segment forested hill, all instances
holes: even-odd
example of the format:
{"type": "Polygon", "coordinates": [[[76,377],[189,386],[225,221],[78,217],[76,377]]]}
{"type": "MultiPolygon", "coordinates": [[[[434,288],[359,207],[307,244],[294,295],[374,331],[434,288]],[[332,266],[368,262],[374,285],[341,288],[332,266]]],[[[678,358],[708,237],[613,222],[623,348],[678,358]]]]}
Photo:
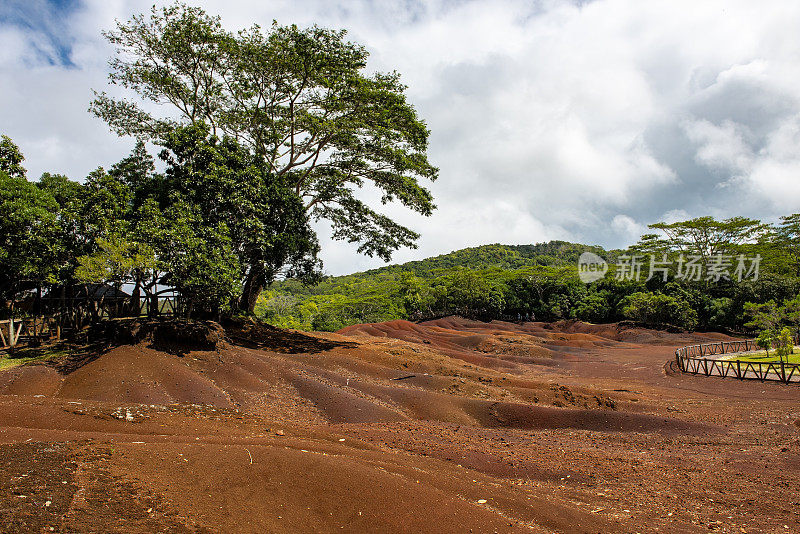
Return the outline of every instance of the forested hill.
{"type": "Polygon", "coordinates": [[[720,221],[705,217],[677,223],[652,225],[654,229],[664,230],[666,238],[650,233],[624,252],[560,241],[528,245],[490,245],[468,248],[431,258],[339,277],[330,277],[311,287],[292,280],[274,284],[260,296],[255,313],[277,326],[301,329],[336,330],[351,324],[402,319],[417,320],[453,314],[489,320],[531,317],[545,321],[573,318],[598,323],[629,319],[650,325],[672,325],[684,328],[774,331],[785,325],[800,333],[800,214],[784,217],[779,225],[768,225],[756,220],[737,218],[720,221]],[[604,278],[588,284],[581,282],[577,265],[579,256],[588,250],[608,260],[610,271],[604,278]],[[654,259],[669,258],[667,272],[661,277],[648,272],[647,263],[635,277],[618,269],[633,257],[654,259]],[[710,258],[703,271],[680,269],[687,258],[710,258]],[[714,278],[714,256],[719,262],[724,272],[714,278]],[[750,270],[746,273],[736,268],[746,257],[750,270]]]}
{"type": "Polygon", "coordinates": [[[328,277],[316,286],[305,286],[294,280],[274,283],[260,298],[256,310],[258,315],[279,326],[302,329],[335,330],[350,324],[398,319],[412,319],[449,312],[472,313],[478,311],[493,314],[534,311],[530,306],[516,301],[515,295],[522,295],[517,281],[532,277],[546,276],[553,279],[570,278],[574,283],[578,258],[584,251],[591,251],[613,262],[618,251],[607,251],[597,246],[588,246],[562,241],[552,241],[530,245],[508,245],[494,244],[462,249],[443,255],[342,276],[328,277]]]}
{"type": "Polygon", "coordinates": [[[504,269],[518,269],[526,267],[576,265],[581,252],[590,251],[607,258],[609,252],[598,246],[590,246],[555,240],[550,242],[525,245],[513,245],[491,244],[457,250],[450,253],[397,265],[391,265],[353,275],[373,276],[393,272],[406,271],[423,278],[434,276],[441,270],[457,268],[481,269],[493,267],[504,269]]]}

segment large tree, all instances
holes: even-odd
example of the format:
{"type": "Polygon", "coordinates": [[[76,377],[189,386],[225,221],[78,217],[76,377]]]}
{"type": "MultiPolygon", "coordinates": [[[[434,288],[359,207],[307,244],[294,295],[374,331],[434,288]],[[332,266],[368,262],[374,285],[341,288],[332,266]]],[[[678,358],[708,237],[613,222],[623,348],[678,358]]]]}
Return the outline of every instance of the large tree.
{"type": "Polygon", "coordinates": [[[200,125],[179,127],[168,134],[164,144],[167,149],[160,154],[168,166],[161,183],[155,187],[157,200],[162,210],[175,210],[177,206],[185,206],[194,213],[190,226],[204,232],[214,229],[213,235],[225,235],[224,248],[228,247],[239,268],[243,285],[238,300],[238,308],[251,312],[262,289],[281,275],[298,278],[306,282],[317,281],[320,270],[316,235],[310,227],[300,199],[268,170],[260,158],[255,157],[231,137],[218,138],[208,133],[208,126],[200,125]]]}
{"type": "Polygon", "coordinates": [[[104,93],[97,94],[90,109],[120,134],[162,142],[177,125],[207,123],[213,134],[231,136],[258,157],[269,173],[301,199],[307,217],[330,221],[334,238],[357,243],[359,252],[389,260],[393,251],[404,246],[414,247],[418,234],[383,215],[357,197],[356,190],[369,183],[381,192],[383,204],[395,200],[426,216],[435,209],[431,193],[420,184],[420,179],[436,179],[438,170],[426,158],[429,132],[404,94],[405,88],[396,72],[367,74],[366,70],[367,50],[345,39],[345,32],[313,27],[305,29],[274,24],[266,31],[257,26],[234,33],[224,30],[219,17],[210,16],[201,9],[180,3],[162,8],[153,8],[149,16],[137,15],[103,35],[118,49],[111,63],[110,83],[135,91],[146,102],[169,105],[170,112],[157,117],[136,101],[113,98],[104,93]]]}
{"type": "Polygon", "coordinates": [[[701,257],[704,264],[708,263],[713,256],[720,255],[732,255],[740,252],[749,244],[755,244],[759,237],[768,230],[769,226],[760,221],[743,217],[734,217],[719,221],[709,216],[705,216],[689,220],[671,223],[658,223],[649,225],[649,228],[663,231],[666,236],[666,240],[659,240],[652,234],[648,234],[642,237],[642,243],[648,240],[676,251],[697,255],[701,257]]]}

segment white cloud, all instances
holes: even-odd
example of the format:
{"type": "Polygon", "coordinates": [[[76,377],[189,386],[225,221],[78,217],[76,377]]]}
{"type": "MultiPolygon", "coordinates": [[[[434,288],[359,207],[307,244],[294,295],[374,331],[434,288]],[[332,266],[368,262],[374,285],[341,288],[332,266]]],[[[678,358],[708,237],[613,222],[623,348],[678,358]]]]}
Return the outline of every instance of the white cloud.
{"type": "Polygon", "coordinates": [[[612,219],[611,224],[612,229],[626,238],[632,243],[638,240],[638,238],[648,230],[646,226],[637,222],[632,218],[626,215],[618,214],[612,219]]]}
{"type": "Polygon", "coordinates": [[[661,217],[659,221],[669,224],[677,222],[684,221],[690,219],[689,213],[684,210],[680,209],[676,209],[665,212],[661,217]]]}
{"type": "MultiPolygon", "coordinates": [[[[523,243],[563,237],[617,247],[630,243],[651,222],[711,214],[718,216],[746,215],[768,218],[796,210],[800,197],[800,158],[795,156],[800,122],[800,67],[795,58],[800,45],[800,4],[792,2],[596,0],[588,3],[548,0],[534,4],[523,0],[406,2],[251,0],[235,2],[212,0],[201,3],[210,13],[219,13],[229,28],[278,22],[344,27],[371,51],[370,69],[400,71],[411,98],[432,131],[430,156],[441,169],[441,179],[431,187],[440,209],[429,219],[392,207],[387,211],[422,234],[419,251],[400,251],[395,258],[405,260],[488,242],[523,243]]],[[[98,35],[114,21],[150,9],[147,1],[112,2],[90,0],[64,20],[49,21],[71,44],[74,70],[35,62],[37,38],[12,25],[0,26],[0,129],[21,144],[33,177],[44,170],[63,171],[78,179],[100,164],[107,166],[129,151],[130,141],[116,139],[99,120],[85,112],[93,89],[105,89],[106,62],[112,50],[98,35]]],[[[351,245],[329,242],[321,234],[328,271],[339,273],[379,265],[379,261],[356,257],[351,245]]]]}
{"type": "Polygon", "coordinates": [[[731,121],[726,121],[718,126],[706,120],[700,120],[685,124],[685,129],[690,140],[696,143],[697,149],[695,159],[700,163],[712,168],[717,168],[737,175],[750,169],[752,165],[754,156],[753,151],[745,139],[748,134],[745,127],[731,121]]]}

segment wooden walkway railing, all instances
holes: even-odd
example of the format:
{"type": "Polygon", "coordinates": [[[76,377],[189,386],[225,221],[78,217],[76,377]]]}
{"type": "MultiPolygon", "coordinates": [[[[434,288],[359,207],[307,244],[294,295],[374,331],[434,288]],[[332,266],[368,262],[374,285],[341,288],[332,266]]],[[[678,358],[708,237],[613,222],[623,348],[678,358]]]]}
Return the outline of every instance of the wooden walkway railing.
{"type": "Polygon", "coordinates": [[[132,306],[129,300],[104,301],[100,299],[95,301],[82,299],[57,313],[45,315],[0,320],[0,350],[27,344],[34,340],[60,339],[62,332],[77,331],[94,321],[111,318],[156,316],[169,316],[177,314],[182,305],[177,295],[167,295],[152,299],[142,298],[132,306]]]}
{"type": "Polygon", "coordinates": [[[682,372],[707,376],[732,377],[740,379],[750,379],[778,381],[786,383],[800,383],[800,364],[781,362],[755,362],[714,358],[708,357],[733,353],[746,352],[758,349],[754,339],[743,341],[726,341],[681,347],[675,351],[676,364],[682,372]]]}

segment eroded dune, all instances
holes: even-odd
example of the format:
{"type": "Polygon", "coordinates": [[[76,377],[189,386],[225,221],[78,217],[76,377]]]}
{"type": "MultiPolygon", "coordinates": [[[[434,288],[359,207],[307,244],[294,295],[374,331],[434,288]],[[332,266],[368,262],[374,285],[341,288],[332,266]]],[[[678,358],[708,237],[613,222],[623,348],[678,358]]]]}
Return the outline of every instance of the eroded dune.
{"type": "MultiPolygon", "coordinates": [[[[797,391],[743,382],[734,396],[729,383],[665,374],[664,365],[677,345],[722,338],[717,334],[675,334],[611,325],[479,322],[452,317],[418,324],[403,321],[351,326],[335,334],[285,333],[264,329],[216,350],[164,351],[147,343],[120,346],[74,366],[24,366],[0,373],[0,442],[44,444],[34,453],[48,457],[52,442],[67,443],[69,461],[82,468],[58,475],[75,488],[56,517],[37,515],[43,528],[53,525],[67,532],[88,532],[116,515],[128,518],[119,532],[147,532],[155,529],[260,532],[270,531],[431,532],[497,531],[560,532],[629,532],[654,521],[664,528],[691,529],[707,519],[676,512],[673,494],[690,503],[700,498],[697,489],[717,496],[714,507],[730,514],[743,513],[721,496],[732,487],[759,492],[767,482],[751,470],[752,459],[736,463],[744,439],[754,455],[784,439],[788,453],[797,455],[791,419],[782,431],[766,436],[752,409],[757,387],[776,395],[775,406],[792,406],[797,391]],[[78,491],[126,498],[127,508],[113,511],[92,501],[74,501],[78,491]],[[694,463],[720,465],[717,476],[702,478],[694,463]]],[[[6,476],[25,468],[10,452],[3,466],[6,476]]],[[[4,491],[12,498],[22,479],[10,477],[4,491]]],[[[764,525],[790,520],[776,512],[764,525]]],[[[795,481],[797,469],[779,473],[795,481]]]]}

